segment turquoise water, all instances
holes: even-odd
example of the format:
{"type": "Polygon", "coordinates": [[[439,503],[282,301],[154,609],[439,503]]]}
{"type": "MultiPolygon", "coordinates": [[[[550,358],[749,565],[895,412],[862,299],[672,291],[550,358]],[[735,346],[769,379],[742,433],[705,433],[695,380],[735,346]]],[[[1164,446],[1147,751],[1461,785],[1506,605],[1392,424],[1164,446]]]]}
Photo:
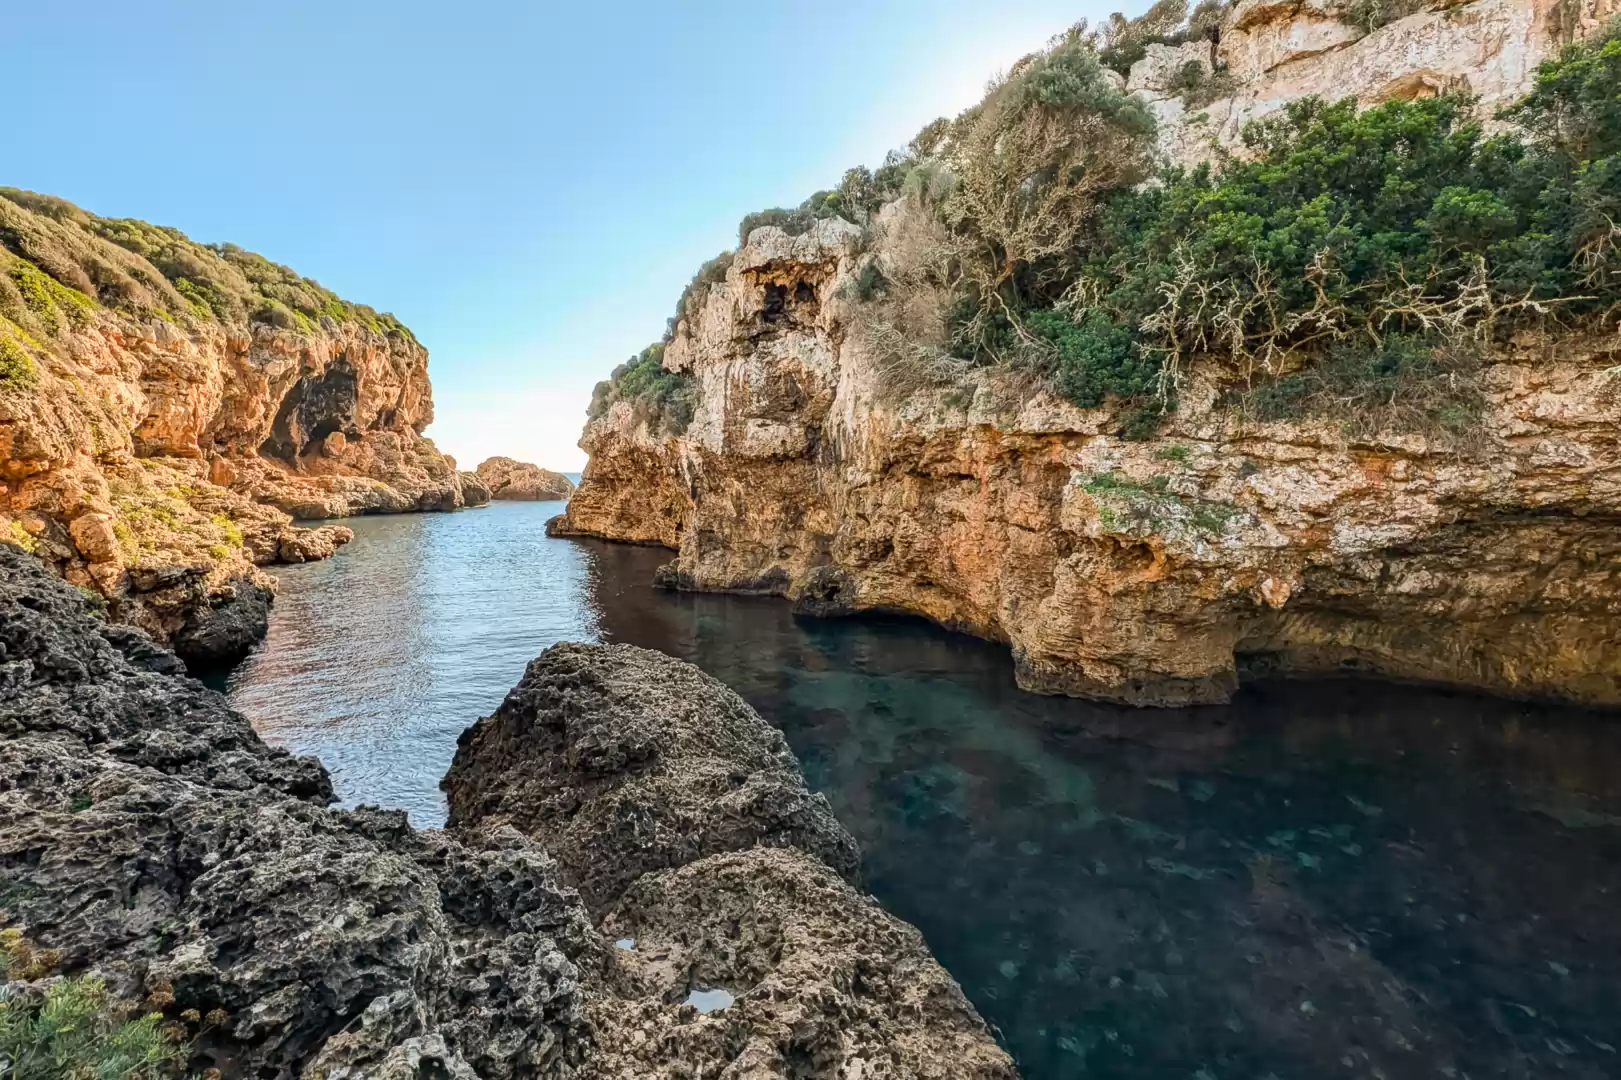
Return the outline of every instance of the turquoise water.
{"type": "Polygon", "coordinates": [[[438,783],[462,727],[494,707],[537,651],[558,639],[619,640],[661,649],[698,664],[739,691],[785,734],[864,850],[867,885],[890,910],[918,926],[1032,1080],[1067,1078],[1621,1077],[1621,725],[1612,717],[1369,682],[1314,681],[1249,687],[1231,707],[1146,712],[1025,694],[1014,686],[1006,650],[907,620],[797,620],[779,600],[658,593],[647,584],[666,551],[545,538],[541,526],[558,504],[502,504],[464,513],[355,520],[357,540],[333,561],[285,570],[268,642],[231,677],[230,695],[272,741],[323,757],[343,798],[406,808],[419,826],[443,821],[438,783]]]}

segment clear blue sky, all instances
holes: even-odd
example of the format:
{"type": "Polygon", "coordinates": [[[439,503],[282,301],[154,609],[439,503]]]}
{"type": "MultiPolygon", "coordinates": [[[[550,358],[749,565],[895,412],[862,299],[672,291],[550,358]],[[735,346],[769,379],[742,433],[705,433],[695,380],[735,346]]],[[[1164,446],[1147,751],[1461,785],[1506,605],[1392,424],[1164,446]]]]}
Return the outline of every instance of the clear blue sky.
{"type": "Polygon", "coordinates": [[[9,96],[0,183],[63,196],[96,213],[174,225],[200,241],[231,241],[289,265],[349,298],[397,314],[429,348],[438,416],[429,433],[467,468],[496,452],[572,470],[584,462],[576,444],[592,384],[657,336],[696,265],[734,242],[737,219],[755,208],[794,204],[856,163],[874,164],[928,121],[974,102],[987,78],[1071,23],[1118,7],[1089,0],[1023,0],[1015,5],[976,0],[860,0],[547,4],[502,0],[287,0],[273,4],[90,0],[9,5],[0,50],[9,96]]]}

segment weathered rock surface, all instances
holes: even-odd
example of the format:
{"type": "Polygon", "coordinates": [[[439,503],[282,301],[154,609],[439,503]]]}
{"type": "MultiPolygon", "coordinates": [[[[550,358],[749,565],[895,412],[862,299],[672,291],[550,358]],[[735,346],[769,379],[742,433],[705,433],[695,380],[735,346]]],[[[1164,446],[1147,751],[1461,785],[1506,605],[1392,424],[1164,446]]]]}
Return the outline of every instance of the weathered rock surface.
{"type": "Polygon", "coordinates": [[[225,1010],[224,1025],[200,1034],[195,1067],[219,1067],[227,1076],[326,1077],[468,1075],[511,1077],[565,1072],[588,1048],[579,964],[595,965],[601,949],[577,898],[540,847],[509,829],[459,838],[409,829],[402,813],[330,811],[331,785],[319,763],[269,748],[217,694],[179,675],[180,663],[139,631],[94,618],[81,597],[15,548],[0,543],[0,922],[62,951],[66,970],[95,967],[121,997],[147,1000],[177,1020],[185,1010],[225,1010]],[[384,1063],[418,1062],[421,1068],[390,1073],[384,1063]]]}
{"type": "Polygon", "coordinates": [[[685,865],[704,856],[759,846],[789,846],[808,852],[853,883],[858,879],[859,852],[822,797],[807,791],[796,759],[782,737],[733,692],[689,664],[640,647],[555,645],[533,661],[497,711],[465,731],[443,785],[449,799],[451,828],[464,823],[512,825],[538,838],[559,861],[592,910],[602,912],[633,882],[650,871],[685,865]]]}
{"type": "Polygon", "coordinates": [[[574,492],[575,484],[562,474],[504,456],[487,458],[476,469],[477,478],[488,488],[492,500],[519,501],[545,501],[566,499],[574,492]]]}
{"type": "MultiPolygon", "coordinates": [[[[498,812],[442,831],[412,829],[401,812],[331,810],[332,784],[318,762],[267,747],[219,695],[182,676],[182,664],[138,629],[101,620],[82,597],[17,548],[0,542],[0,923],[61,954],[62,972],[99,971],[114,993],[190,1028],[194,1068],[234,1077],[414,1080],[554,1076],[594,1080],[710,1076],[797,1078],[1012,1077],[1010,1064],[913,930],[886,915],[814,856],[788,842],[826,851],[853,876],[855,849],[820,800],[806,793],[778,734],[693,669],[657,655],[565,645],[540,658],[513,699],[555,696],[580,739],[568,744],[514,733],[489,769],[459,757],[459,783],[487,770],[508,799],[535,790],[499,774],[526,752],[536,772],[578,782],[589,807],[618,806],[634,815],[597,836],[596,860],[620,869],[651,861],[674,869],[617,878],[608,926],[644,940],[630,951],[606,944],[569,878],[605,881],[566,822],[522,816],[569,845],[567,870],[498,812]],[[720,807],[715,824],[697,820],[694,799],[723,778],[737,792],[773,792],[720,807]],[[733,1007],[703,1016],[682,1001],[697,984],[731,990],[733,1007]],[[738,850],[679,864],[707,845],[738,850]],[[649,726],[661,716],[676,721],[673,738],[649,726]],[[705,744],[706,716],[719,734],[705,744]],[[600,707],[590,720],[570,708],[600,707]]],[[[493,738],[468,744],[495,753],[493,738]]]]}
{"type": "Polygon", "coordinates": [[[67,579],[106,598],[112,614],[177,644],[198,619],[237,597],[273,588],[260,566],[324,557],[350,536],[346,529],[300,532],[290,522],[362,513],[452,509],[469,502],[453,462],[421,434],[434,417],[425,350],[397,321],[345,303],[283,269],[241,252],[225,256],[168,230],[94,217],[60,200],[8,190],[0,193],[0,446],[0,535],[33,551],[67,579]],[[237,263],[327,305],[333,314],[297,318],[285,305],[228,313],[220,290],[204,293],[185,275],[227,282],[254,296],[237,263]],[[143,580],[171,581],[155,593],[143,580]]]}
{"type": "Polygon", "coordinates": [[[1176,413],[1154,441],[1123,441],[1110,408],[1081,410],[993,368],[969,372],[960,383],[897,394],[884,389],[889,370],[851,293],[868,258],[903,276],[930,225],[905,199],[884,209],[871,253],[861,254],[851,225],[827,220],[800,237],[758,228],[695,316],[680,321],[663,363],[696,379],[700,405],[682,436],[656,436],[622,403],[587,425],[581,444],[592,457],[556,533],[667,544],[678,552],[662,579],[675,587],[784,595],[809,614],[904,611],[1008,645],[1024,687],[1159,706],[1225,700],[1246,668],[1302,673],[1347,668],[1512,694],[1621,705],[1621,340],[1525,338],[1489,357],[1481,376],[1485,404],[1476,445],[1398,434],[1350,440],[1332,420],[1258,422],[1220,404],[1220,370],[1191,369],[1176,413]]]}
{"type": "Polygon", "coordinates": [[[1009,1059],[985,1036],[983,1025],[954,982],[933,960],[916,929],[888,915],[823,864],[795,848],[758,848],[701,859],[676,870],[646,875],[633,885],[601,926],[605,935],[632,947],[613,950],[609,979],[621,997],[592,998],[587,1007],[602,1036],[597,1067],[606,1078],[703,1076],[705,1062],[727,1062],[727,1077],[851,1077],[935,1080],[1014,1077],[1009,1059]],[[676,1005],[692,991],[724,991],[734,1002],[725,1008],[696,1016],[693,1005],[676,1005]]]}
{"type": "Polygon", "coordinates": [[[1157,117],[1160,149],[1172,159],[1192,166],[1218,149],[1237,150],[1244,124],[1280,112],[1288,103],[1312,96],[1335,100],[1350,95],[1366,106],[1393,99],[1410,100],[1462,89],[1479,98],[1480,116],[1488,117],[1526,92],[1537,65],[1569,41],[1594,29],[1618,10],[1615,0],[1447,0],[1413,5],[1413,13],[1373,29],[1358,24],[1351,0],[1240,0],[1227,15],[1217,43],[1197,42],[1175,48],[1156,44],[1132,69],[1126,86],[1149,101],[1157,117]],[[1234,84],[1232,94],[1190,109],[1166,89],[1175,73],[1189,61],[1227,72],[1234,84]]]}
{"type": "Polygon", "coordinates": [[[954,982],[929,955],[918,934],[855,889],[859,853],[821,796],[809,793],[784,738],[730,690],[688,664],[637,647],[563,644],[542,653],[496,712],[465,731],[443,784],[451,806],[451,828],[516,828],[542,841],[616,944],[605,962],[602,993],[586,1006],[599,1037],[590,1075],[606,1078],[715,1076],[763,1078],[1013,1077],[1014,1071],[954,982]],[[732,1003],[702,1014],[686,1000],[694,991],[725,991],[732,1003]]]}

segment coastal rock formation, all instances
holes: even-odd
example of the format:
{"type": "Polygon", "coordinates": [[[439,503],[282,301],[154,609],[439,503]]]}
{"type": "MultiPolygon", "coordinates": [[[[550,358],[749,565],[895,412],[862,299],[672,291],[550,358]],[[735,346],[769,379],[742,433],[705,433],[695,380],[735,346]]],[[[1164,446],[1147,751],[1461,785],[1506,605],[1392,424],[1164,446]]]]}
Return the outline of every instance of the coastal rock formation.
{"type": "Polygon", "coordinates": [[[476,475],[489,491],[491,499],[510,501],[546,501],[567,499],[574,492],[574,484],[562,474],[504,456],[495,456],[487,459],[476,468],[476,475]]]}
{"type": "Polygon", "coordinates": [[[317,285],[246,251],[195,244],[177,232],[133,221],[98,218],[54,197],[0,189],[0,536],[32,550],[71,582],[103,596],[115,617],[136,623],[163,641],[218,635],[195,625],[242,594],[268,598],[273,584],[258,566],[322,557],[348,538],[347,530],[299,531],[290,522],[362,513],[452,509],[469,502],[457,469],[421,434],[433,417],[426,351],[395,319],[343,301],[317,285]]]}
{"type": "Polygon", "coordinates": [[[496,712],[465,731],[445,781],[452,827],[468,822],[511,825],[540,839],[561,864],[592,910],[603,911],[643,874],[692,862],[708,855],[763,846],[797,847],[855,884],[859,859],[854,841],[834,819],[825,799],[806,790],[796,759],[782,737],[733,692],[687,663],[633,646],[558,645],[536,658],[496,712]]]}
{"type": "Polygon", "coordinates": [[[234,1076],[402,1076],[435,1075],[400,1067],[425,1057],[438,1059],[441,1075],[524,1076],[559,1072],[584,1054],[581,967],[595,964],[601,947],[575,895],[540,848],[511,830],[463,838],[411,831],[402,813],[332,811],[330,780],[318,762],[267,747],[219,695],[180,675],[180,663],[139,631],[95,618],[82,597],[11,545],[0,544],[0,923],[60,952],[64,972],[94,968],[118,997],[159,1009],[197,1036],[192,1065],[234,1076]],[[183,1019],[214,1014],[211,1025],[183,1019]]]}
{"type": "Polygon", "coordinates": [[[1478,98],[1481,115],[1488,116],[1526,92],[1537,64],[1553,55],[1561,45],[1594,29],[1621,9],[1613,0],[1474,0],[1463,3],[1420,3],[1361,7],[1347,0],[1240,0],[1227,15],[1216,42],[1196,41],[1179,46],[1149,45],[1147,57],[1132,67],[1126,86],[1149,102],[1157,117],[1159,148],[1173,160],[1191,166],[1221,150],[1238,150],[1245,124],[1279,113],[1288,103],[1312,96],[1333,100],[1352,93],[1365,105],[1464,91],[1478,98]],[[1200,66],[1207,77],[1221,72],[1232,92],[1188,105],[1177,88],[1178,77],[1188,63],[1200,66]],[[1375,27],[1369,11],[1386,9],[1411,12],[1375,27]]]}
{"type": "MultiPolygon", "coordinates": [[[[1021,686],[1150,706],[1225,701],[1244,673],[1348,670],[1611,706],[1621,701],[1621,343],[1609,329],[1514,333],[1482,346],[1468,434],[1390,428],[1353,432],[1334,414],[1265,419],[1229,400],[1236,376],[1215,348],[1177,370],[1177,402],[1151,439],[1127,439],[1121,401],[1079,409],[1026,371],[958,361],[949,381],[913,378],[909,353],[945,341],[950,296],[934,284],[945,227],[916,197],[902,194],[861,229],[836,217],[753,230],[739,251],[696,285],[661,355],[664,370],[689,376],[697,407],[679,432],[610,394],[581,437],[591,462],[554,533],[663,544],[678,552],[660,580],[671,587],[784,595],[805,613],[904,612],[1009,645],[1021,686]],[[910,307],[867,303],[887,282],[916,282],[910,307]]],[[[1480,0],[1398,19],[1372,35],[1341,33],[1308,7],[1237,4],[1220,34],[1241,81],[1240,90],[1275,109],[1315,72],[1380,49],[1382,80],[1401,86],[1401,64],[1430,65],[1425,49],[1378,45],[1488,28],[1505,10],[1544,29],[1492,32],[1497,51],[1445,46],[1451,67],[1482,65],[1479,86],[1505,98],[1526,90],[1530,65],[1555,48],[1550,5],[1480,0]],[[1265,19],[1301,21],[1265,32],[1265,19]]],[[[1185,57],[1153,44],[1127,81],[1145,94],[1185,57]]],[[[1332,90],[1391,97],[1349,71],[1332,90]]],[[[1558,16],[1594,20],[1592,5],[1558,16]]]]}
{"type": "MultiPolygon", "coordinates": [[[[183,676],[181,662],[138,629],[103,621],[84,598],[14,546],[0,542],[0,928],[21,931],[55,971],[10,971],[4,994],[10,1008],[26,1008],[58,977],[96,972],[113,996],[178,1025],[189,1048],[188,1072],[271,1078],[581,1077],[587,1080],[734,1075],[783,1078],[1013,1077],[1008,1060],[913,930],[887,916],[806,850],[751,846],[732,809],[718,826],[695,822],[687,798],[712,783],[723,760],[741,792],[776,784],[779,797],[756,800],[759,839],[797,802],[802,833],[853,867],[853,845],[789,769],[793,759],[752,712],[715,718],[728,737],[710,754],[690,754],[686,736],[666,742],[645,726],[657,714],[702,724],[669,686],[639,687],[637,673],[659,676],[730,711],[735,707],[686,665],[617,651],[564,647],[536,662],[523,692],[595,707],[585,743],[523,742],[535,768],[563,778],[580,772],[553,753],[582,755],[600,791],[634,788],[657,771],[637,749],[670,766],[662,787],[675,801],[623,798],[616,804],[640,815],[599,836],[595,853],[571,847],[573,866],[636,864],[645,851],[620,842],[672,829],[738,836],[742,849],[637,877],[616,900],[604,927],[643,938],[630,950],[609,944],[569,880],[573,873],[500,815],[439,830],[414,830],[400,812],[331,810],[332,784],[319,762],[267,747],[218,694],[183,676]],[[697,984],[733,992],[733,1006],[703,1015],[682,1001],[697,984]],[[696,770],[695,787],[682,786],[684,766],[696,770]]],[[[461,783],[481,771],[476,763],[459,759],[461,783]]],[[[561,822],[540,830],[565,838],[561,822]]]]}
{"type": "Polygon", "coordinates": [[[784,738],[730,690],[690,665],[634,646],[563,644],[538,656],[498,711],[465,731],[444,783],[451,809],[450,828],[519,829],[543,843],[615,945],[603,973],[607,992],[587,1005],[600,1040],[593,1076],[676,1077],[707,1074],[770,1077],[1012,1077],[1014,1071],[954,982],[931,958],[919,935],[857,891],[858,851],[821,796],[809,793],[784,738]],[[685,1001],[693,993],[722,994],[727,1007],[701,1013],[685,1001]]]}

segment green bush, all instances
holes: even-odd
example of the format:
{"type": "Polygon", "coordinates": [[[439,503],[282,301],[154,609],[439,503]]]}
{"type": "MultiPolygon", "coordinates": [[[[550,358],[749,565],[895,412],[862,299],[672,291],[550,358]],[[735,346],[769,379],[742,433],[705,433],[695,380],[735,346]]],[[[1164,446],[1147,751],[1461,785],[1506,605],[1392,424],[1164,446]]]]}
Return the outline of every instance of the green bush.
{"type": "Polygon", "coordinates": [[[16,993],[0,1002],[0,1071],[11,1080],[147,1080],[176,1075],[188,1056],[186,1045],[172,1037],[159,1013],[133,1017],[109,997],[102,981],[92,977],[75,977],[52,983],[40,997],[16,993]]]}
{"type": "MultiPolygon", "coordinates": [[[[51,981],[42,992],[16,987],[0,998],[0,1075],[9,1080],[155,1080],[176,1075],[189,1056],[189,1046],[156,1012],[139,1015],[130,1003],[113,1000],[99,977],[78,976],[51,981]]],[[[47,978],[61,960],[57,950],[38,949],[13,928],[0,931],[0,981],[30,982],[47,978]]]]}
{"type": "Polygon", "coordinates": [[[8,335],[0,331],[0,386],[20,387],[30,385],[34,382],[36,375],[34,362],[30,354],[8,335]]]}
{"type": "Polygon", "coordinates": [[[1337,422],[1348,436],[1362,437],[1386,430],[1410,431],[1457,441],[1473,441],[1485,404],[1478,380],[1478,359],[1472,354],[1420,336],[1393,335],[1378,342],[1359,340],[1335,342],[1321,360],[1298,372],[1270,382],[1240,396],[1240,402],[1260,420],[1327,418],[1337,422]]]}
{"type": "Polygon", "coordinates": [[[695,316],[701,308],[713,287],[724,281],[734,259],[734,252],[724,252],[703,264],[683,291],[677,303],[675,315],[668,320],[664,339],[666,343],[673,340],[677,326],[681,320],[695,316]]]}
{"type": "Polygon", "coordinates": [[[621,401],[630,403],[638,419],[645,421],[654,432],[678,436],[690,426],[697,404],[696,389],[691,375],[665,370],[662,363],[665,346],[660,343],[648,347],[641,353],[615,368],[609,379],[598,383],[594,388],[587,418],[594,420],[603,417],[612,405],[621,401]]]}
{"type": "MultiPolygon", "coordinates": [[[[1621,310],[1621,149],[1621,43],[1614,27],[1541,66],[1532,94],[1505,115],[1529,126],[1529,134],[1486,137],[1456,97],[1391,103],[1359,111],[1353,102],[1302,101],[1244,133],[1251,156],[1229,160],[1219,169],[1169,170],[1158,185],[1114,192],[1067,268],[1047,274],[1048,296],[1085,295],[1086,305],[1030,306],[1014,315],[1053,347],[1056,388],[1081,405],[1145,394],[1164,372],[1200,353],[1226,355],[1245,372],[1274,370],[1289,357],[1307,369],[1277,391],[1287,396],[1311,381],[1310,366],[1324,359],[1324,379],[1366,378],[1385,388],[1422,381],[1403,342],[1426,334],[1424,348],[1503,335],[1515,327],[1613,321],[1621,310]],[[1370,360],[1368,342],[1384,342],[1370,360]]],[[[1433,426],[1427,408],[1373,410],[1387,419],[1433,426]]],[[[1467,409],[1455,403],[1447,409],[1455,424],[1467,422],[1467,409]]]]}

